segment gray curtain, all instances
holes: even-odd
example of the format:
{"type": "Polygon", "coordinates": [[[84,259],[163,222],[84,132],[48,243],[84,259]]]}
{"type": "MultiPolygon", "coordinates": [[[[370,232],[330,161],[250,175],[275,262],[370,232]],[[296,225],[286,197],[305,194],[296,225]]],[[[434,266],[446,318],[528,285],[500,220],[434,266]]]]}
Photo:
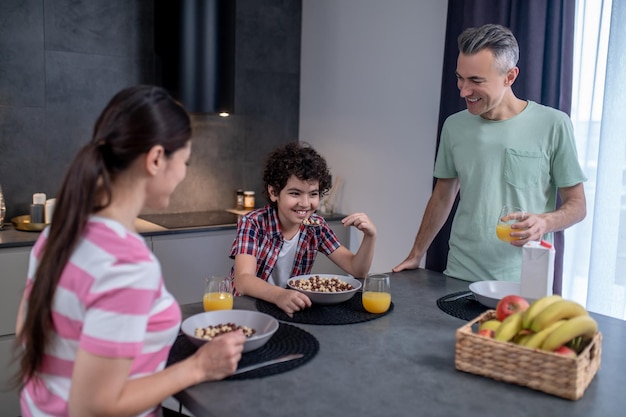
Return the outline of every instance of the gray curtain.
{"type": "MultiPolygon", "coordinates": [[[[437,144],[443,121],[450,115],[466,108],[464,101],[460,98],[455,76],[456,62],[458,54],[457,37],[464,29],[490,23],[500,24],[510,28],[516,37],[520,46],[519,75],[512,89],[519,98],[532,100],[561,110],[570,114],[571,104],[574,28],[576,0],[449,0],[447,20],[437,144]]],[[[426,268],[443,272],[446,265],[451,222],[456,208],[456,203],[450,217],[428,250],[426,260],[426,268]]],[[[556,261],[555,266],[554,293],[561,294],[564,235],[558,231],[555,235],[556,261]]]]}

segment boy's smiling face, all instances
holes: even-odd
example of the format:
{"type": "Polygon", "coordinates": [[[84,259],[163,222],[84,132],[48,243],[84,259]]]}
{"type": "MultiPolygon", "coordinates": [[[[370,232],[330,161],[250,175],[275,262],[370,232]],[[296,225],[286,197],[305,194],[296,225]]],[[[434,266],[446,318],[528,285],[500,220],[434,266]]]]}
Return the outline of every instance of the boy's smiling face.
{"type": "Polygon", "coordinates": [[[276,203],[279,219],[283,233],[298,229],[303,221],[308,218],[318,208],[320,200],[319,181],[315,180],[301,180],[292,175],[285,186],[278,194],[272,185],[268,189],[271,201],[276,203]]]}

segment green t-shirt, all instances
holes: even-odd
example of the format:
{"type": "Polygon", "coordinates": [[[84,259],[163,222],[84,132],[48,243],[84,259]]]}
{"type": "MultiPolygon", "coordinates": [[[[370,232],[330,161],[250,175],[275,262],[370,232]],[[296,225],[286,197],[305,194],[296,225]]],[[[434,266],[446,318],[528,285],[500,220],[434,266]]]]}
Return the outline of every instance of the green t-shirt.
{"type": "MultiPolygon", "coordinates": [[[[520,281],[522,249],[501,241],[496,237],[495,228],[500,210],[504,204],[523,208],[530,213],[543,213],[555,210],[557,188],[573,186],[586,180],[578,161],[571,120],[561,111],[529,101],[527,107],[513,118],[500,121],[492,121],[473,115],[466,110],[448,117],[442,128],[440,144],[433,175],[438,178],[458,178],[460,182],[460,200],[452,225],[446,275],[470,281],[487,280],[520,281]]],[[[543,238],[551,242],[552,234],[543,238]]]]}

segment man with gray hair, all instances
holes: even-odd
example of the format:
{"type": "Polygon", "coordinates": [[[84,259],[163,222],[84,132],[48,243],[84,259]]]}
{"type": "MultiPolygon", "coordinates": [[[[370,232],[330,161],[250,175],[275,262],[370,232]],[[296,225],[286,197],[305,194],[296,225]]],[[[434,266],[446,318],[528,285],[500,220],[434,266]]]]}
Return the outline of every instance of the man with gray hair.
{"type": "Polygon", "coordinates": [[[578,162],[571,120],[566,114],[558,110],[516,97],[511,88],[519,73],[518,67],[519,49],[517,41],[509,29],[499,25],[489,24],[477,28],[466,29],[458,38],[459,51],[456,74],[460,96],[465,99],[467,109],[452,115],[444,121],[434,172],[437,181],[424,213],[414,244],[405,260],[393,268],[394,272],[417,268],[430,245],[450,214],[456,195],[460,193],[459,203],[452,223],[447,264],[444,274],[467,281],[490,280],[520,281],[522,246],[530,241],[544,240],[552,242],[552,233],[566,228],[582,220],[587,213],[583,183],[586,179],[578,162]],[[523,219],[514,225],[509,237],[512,241],[508,243],[498,240],[495,232],[500,210],[505,205],[520,207],[525,211],[523,219]],[[557,191],[563,204],[556,209],[557,191]]]}

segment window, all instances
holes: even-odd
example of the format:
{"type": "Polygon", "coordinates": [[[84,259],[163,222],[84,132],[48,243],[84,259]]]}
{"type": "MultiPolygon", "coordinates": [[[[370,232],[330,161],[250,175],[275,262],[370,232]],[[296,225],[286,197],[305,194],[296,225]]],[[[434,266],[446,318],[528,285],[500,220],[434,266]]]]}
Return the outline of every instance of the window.
{"type": "Polygon", "coordinates": [[[587,218],[576,226],[566,230],[566,247],[564,255],[564,270],[563,295],[582,303],[591,311],[626,320],[625,289],[626,285],[626,95],[618,83],[619,70],[625,68],[626,26],[615,23],[626,17],[626,2],[606,0],[578,0],[576,15],[572,115],[580,162],[588,179],[585,185],[587,201],[587,218]]]}

